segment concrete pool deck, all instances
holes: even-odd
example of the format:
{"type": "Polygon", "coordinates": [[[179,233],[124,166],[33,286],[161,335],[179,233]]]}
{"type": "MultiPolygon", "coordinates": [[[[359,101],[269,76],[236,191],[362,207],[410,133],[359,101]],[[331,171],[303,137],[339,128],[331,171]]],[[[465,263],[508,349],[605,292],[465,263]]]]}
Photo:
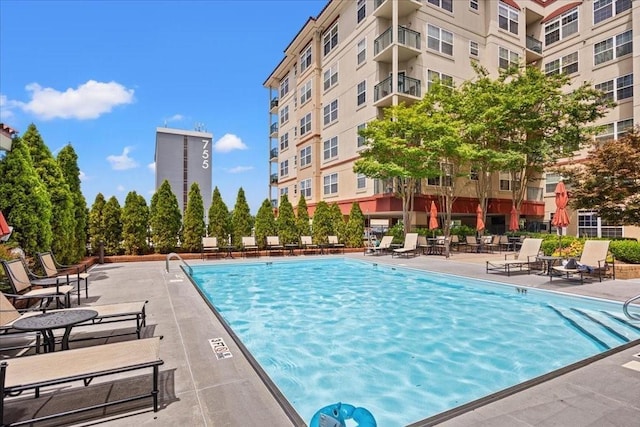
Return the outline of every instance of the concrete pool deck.
{"type": "MultiPolygon", "coordinates": [[[[180,260],[171,260],[169,273],[165,269],[165,261],[130,262],[96,265],[91,269],[89,305],[141,300],[147,300],[147,334],[162,335],[160,354],[165,363],[161,368],[161,409],[154,414],[150,404],[136,407],[140,410],[118,413],[117,409],[92,419],[77,417],[65,424],[122,426],[141,425],[174,426],[178,425],[247,427],[254,426],[302,426],[306,420],[291,419],[269,390],[217,318],[179,267],[180,260]],[[210,340],[219,338],[226,344],[232,357],[218,358],[210,340]]],[[[636,426],[640,412],[640,342],[633,346],[583,367],[509,396],[496,396],[495,401],[449,419],[437,420],[443,426],[636,426]]],[[[361,252],[344,254],[344,257],[442,272],[512,284],[621,301],[640,294],[640,280],[609,280],[581,285],[562,281],[549,282],[548,277],[535,274],[486,274],[484,260],[498,258],[502,255],[454,253],[448,260],[440,256],[418,256],[414,258],[393,258],[389,255],[365,256],[361,252]]],[[[36,406],[21,398],[22,402],[9,404],[9,410],[38,410],[36,406]]],[[[289,257],[259,257],[258,261],[268,261],[317,258],[317,255],[289,257]]],[[[224,260],[186,261],[191,265],[244,261],[243,259],[224,260]]],[[[66,393],[78,393],[76,398],[89,399],[80,387],[74,387],[66,393]]],[[[417,423],[411,426],[430,425],[425,423],[417,423]]],[[[84,331],[75,327],[74,333],[84,331]]],[[[56,396],[48,404],[55,404],[56,396]]]]}

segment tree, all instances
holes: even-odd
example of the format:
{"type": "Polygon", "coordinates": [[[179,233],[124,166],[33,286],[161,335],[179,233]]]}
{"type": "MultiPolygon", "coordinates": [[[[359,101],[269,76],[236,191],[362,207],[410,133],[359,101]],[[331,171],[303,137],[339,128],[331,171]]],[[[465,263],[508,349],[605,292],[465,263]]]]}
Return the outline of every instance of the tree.
{"type": "Polygon", "coordinates": [[[73,258],[72,263],[75,263],[84,257],[86,253],[88,216],[86,200],[81,190],[80,171],[77,163],[78,159],[77,155],[71,144],[68,144],[58,152],[57,161],[62,171],[64,178],[68,185],[71,193],[73,207],[74,225],[74,229],[72,235],[72,248],[73,258]]]}
{"type": "Polygon", "coordinates": [[[616,224],[640,226],[640,125],[617,140],[608,140],[603,143],[595,141],[584,162],[572,168],[564,168],[559,172],[568,179],[570,196],[570,205],[576,209],[582,209],[597,210],[600,217],[609,222],[616,224]]]}
{"type": "Polygon", "coordinates": [[[255,224],[255,232],[256,242],[262,249],[266,244],[266,236],[273,236],[277,235],[277,227],[271,203],[269,199],[265,199],[262,203],[256,215],[255,224]]]}
{"type": "Polygon", "coordinates": [[[204,206],[198,183],[194,182],[191,186],[188,196],[187,206],[183,222],[183,237],[182,246],[185,251],[190,252],[200,252],[202,247],[202,237],[205,236],[204,206]]]}
{"type": "Polygon", "coordinates": [[[120,204],[115,196],[111,196],[105,205],[103,210],[104,232],[104,246],[105,254],[110,255],[117,255],[121,253],[122,229],[121,215],[122,213],[120,204]]]}
{"type": "Polygon", "coordinates": [[[127,194],[121,216],[123,230],[122,235],[123,243],[125,254],[134,255],[140,255],[146,253],[148,246],[147,242],[149,217],[149,209],[143,196],[139,195],[133,190],[127,194]]]}
{"type": "Polygon", "coordinates": [[[347,246],[358,248],[363,246],[364,226],[364,216],[358,202],[353,202],[351,208],[346,228],[346,236],[345,241],[347,246]]]}
{"type": "Polygon", "coordinates": [[[243,188],[241,186],[238,191],[236,201],[231,220],[233,233],[232,237],[234,245],[239,246],[241,243],[241,238],[244,236],[250,236],[252,231],[253,223],[249,208],[243,188]]]}
{"type": "Polygon", "coordinates": [[[212,202],[209,209],[208,218],[209,222],[208,227],[208,236],[217,237],[218,243],[227,242],[228,236],[231,232],[230,219],[230,215],[227,207],[222,198],[217,185],[214,189],[212,196],[212,202]]]}
{"type": "Polygon", "coordinates": [[[104,209],[106,201],[102,193],[98,193],[95,198],[89,213],[88,227],[89,229],[89,239],[93,254],[96,254],[102,242],[104,244],[105,236],[104,209]]]}
{"type": "Polygon", "coordinates": [[[277,222],[278,235],[282,244],[295,244],[299,243],[299,236],[296,225],[296,220],[292,205],[288,199],[286,194],[281,197],[278,213],[277,222]]]}
{"type": "Polygon", "coordinates": [[[181,225],[181,214],[177,199],[175,195],[172,191],[168,180],[165,179],[152,198],[150,206],[150,224],[152,241],[155,253],[168,253],[174,251],[178,242],[181,225]]]}
{"type": "Polygon", "coordinates": [[[46,189],[34,167],[28,149],[19,137],[13,138],[12,149],[0,162],[0,208],[7,220],[14,228],[11,240],[17,242],[20,247],[28,254],[34,255],[38,252],[50,250],[53,236],[51,226],[52,206],[46,189]]]}
{"type": "Polygon", "coordinates": [[[22,139],[29,150],[35,169],[46,187],[52,204],[51,227],[54,238],[52,238],[51,249],[60,263],[69,264],[75,261],[75,251],[73,246],[75,225],[75,214],[71,192],[59,165],[46,145],[34,124],[30,124],[22,139]]]}
{"type": "Polygon", "coordinates": [[[322,200],[317,203],[313,218],[312,225],[313,241],[317,244],[327,243],[327,237],[334,234],[333,218],[331,215],[329,204],[322,200]]]}
{"type": "Polygon", "coordinates": [[[329,235],[337,235],[339,242],[345,242],[346,234],[346,223],[344,217],[338,204],[333,202],[329,207],[332,225],[332,231],[329,235]]]}
{"type": "Polygon", "coordinates": [[[305,198],[302,194],[298,201],[297,210],[296,223],[297,231],[299,236],[306,236],[311,235],[311,230],[310,219],[305,198]]]}

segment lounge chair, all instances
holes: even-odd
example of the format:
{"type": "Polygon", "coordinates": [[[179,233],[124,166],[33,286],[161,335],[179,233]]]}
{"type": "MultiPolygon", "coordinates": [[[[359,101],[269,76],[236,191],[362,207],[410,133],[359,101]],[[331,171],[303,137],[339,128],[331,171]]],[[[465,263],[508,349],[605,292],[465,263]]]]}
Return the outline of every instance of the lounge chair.
{"type": "Polygon", "coordinates": [[[217,240],[217,237],[202,237],[202,246],[201,253],[202,261],[210,255],[217,256],[219,255],[219,248],[217,240]]]}
{"type": "MultiPolygon", "coordinates": [[[[560,273],[563,280],[569,279],[578,280],[581,284],[584,283],[585,276],[597,276],[600,282],[607,272],[609,265],[607,258],[610,240],[586,240],[581,256],[575,268],[567,268],[567,266],[553,266],[550,276],[550,281],[554,278],[554,273],[560,273]],[[579,279],[574,279],[573,276],[579,276],[579,279]]],[[[615,259],[612,264],[613,277],[615,280],[615,259]]]]}
{"type": "MultiPolygon", "coordinates": [[[[145,339],[108,344],[8,359],[0,363],[0,390],[2,399],[0,409],[0,425],[22,425],[97,409],[142,399],[152,398],[154,412],[158,412],[159,378],[159,366],[165,362],[159,357],[160,337],[154,337],[145,339]],[[80,406],[62,412],[35,414],[34,418],[24,419],[9,419],[5,406],[5,398],[16,396],[27,390],[34,390],[37,398],[43,393],[42,388],[81,381],[87,387],[94,378],[110,375],[117,375],[113,380],[123,380],[122,373],[138,370],[151,367],[152,371],[151,391],[131,396],[131,391],[124,398],[98,403],[90,400],[89,406],[80,406]]],[[[23,411],[14,411],[13,417],[24,416],[23,411]]],[[[57,393],[61,387],[54,387],[49,394],[57,393]]],[[[72,401],[76,404],[82,405],[83,399],[72,401]]],[[[87,395],[93,394],[88,390],[87,395]]]]}
{"type": "Polygon", "coordinates": [[[331,236],[327,236],[328,241],[328,245],[329,251],[333,250],[335,253],[340,252],[344,253],[345,244],[343,243],[339,243],[338,237],[335,235],[329,235],[331,236]]]}
{"type": "Polygon", "coordinates": [[[66,277],[38,278],[28,271],[21,258],[9,261],[1,261],[13,293],[27,298],[27,305],[31,305],[30,300],[39,300],[41,306],[45,307],[55,300],[58,307],[65,306],[70,307],[70,294],[74,288],[66,279],[66,277]]]}
{"type": "Polygon", "coordinates": [[[379,255],[387,253],[391,250],[391,244],[393,240],[393,236],[383,236],[378,246],[373,247],[365,249],[365,254],[368,253],[375,255],[379,255]]]}
{"type": "Polygon", "coordinates": [[[301,241],[302,249],[303,254],[312,253],[317,253],[320,249],[319,245],[313,243],[312,238],[312,236],[302,236],[300,237],[301,241]]]}
{"type": "Polygon", "coordinates": [[[78,304],[80,304],[80,292],[83,284],[85,292],[85,298],[88,298],[89,273],[88,273],[86,264],[70,265],[63,265],[57,262],[57,261],[51,252],[43,252],[36,254],[44,272],[45,276],[49,278],[54,278],[58,277],[65,278],[67,283],[76,285],[78,304]]]}
{"type": "Polygon", "coordinates": [[[410,253],[414,256],[418,255],[417,254],[417,245],[418,233],[406,233],[404,244],[402,248],[393,249],[392,257],[396,255],[401,256],[403,255],[408,257],[410,253]]]}
{"type": "Polygon", "coordinates": [[[473,252],[479,252],[481,248],[481,242],[478,241],[475,236],[469,235],[465,237],[465,246],[468,252],[472,251],[473,252]]]}
{"type": "Polygon", "coordinates": [[[509,256],[514,254],[505,254],[504,259],[488,260],[486,262],[486,272],[489,273],[491,271],[505,273],[509,276],[513,270],[521,271],[526,270],[529,274],[532,266],[539,264],[537,258],[540,252],[540,248],[542,243],[542,239],[536,238],[528,238],[524,240],[519,252],[515,255],[516,259],[509,259],[509,256]]]}
{"type": "Polygon", "coordinates": [[[242,256],[246,257],[252,253],[257,257],[259,257],[259,248],[256,243],[255,237],[251,236],[242,236],[242,245],[241,250],[242,256]]]}
{"type": "Polygon", "coordinates": [[[280,244],[279,236],[267,236],[266,239],[266,248],[269,255],[270,255],[274,252],[279,252],[280,254],[284,254],[284,246],[280,244]]]}

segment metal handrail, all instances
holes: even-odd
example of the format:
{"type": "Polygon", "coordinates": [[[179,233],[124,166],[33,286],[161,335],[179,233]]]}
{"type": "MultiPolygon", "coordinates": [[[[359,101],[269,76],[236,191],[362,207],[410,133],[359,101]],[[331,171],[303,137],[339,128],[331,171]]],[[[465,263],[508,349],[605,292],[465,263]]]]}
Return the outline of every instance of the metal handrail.
{"type": "Polygon", "coordinates": [[[190,276],[191,275],[193,275],[193,271],[191,266],[179,255],[176,253],[172,252],[167,255],[166,260],[166,271],[169,272],[169,261],[174,257],[178,259],[188,268],[190,276]]]}
{"type": "Polygon", "coordinates": [[[640,320],[640,314],[633,314],[629,312],[628,308],[631,303],[636,300],[640,300],[640,295],[636,295],[636,296],[631,298],[624,303],[623,307],[623,311],[626,316],[630,319],[633,320],[640,320]]]}

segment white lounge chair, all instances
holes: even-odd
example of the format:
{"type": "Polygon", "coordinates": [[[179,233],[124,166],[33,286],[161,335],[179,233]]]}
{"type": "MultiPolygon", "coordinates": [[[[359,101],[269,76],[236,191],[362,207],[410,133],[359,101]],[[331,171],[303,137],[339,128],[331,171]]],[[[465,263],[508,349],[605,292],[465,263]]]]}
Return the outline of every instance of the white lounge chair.
{"type": "Polygon", "coordinates": [[[504,273],[510,276],[512,270],[522,271],[526,269],[529,274],[532,266],[538,263],[537,258],[539,254],[542,241],[540,238],[528,238],[524,240],[519,252],[516,255],[516,259],[509,259],[510,254],[505,254],[504,259],[488,260],[486,262],[486,272],[494,271],[504,273]]]}
{"type": "Polygon", "coordinates": [[[209,255],[213,255],[215,256],[219,254],[219,249],[217,239],[217,237],[202,237],[202,247],[201,254],[203,261],[209,255]]]}
{"type": "Polygon", "coordinates": [[[266,248],[269,255],[273,252],[279,252],[284,255],[284,246],[280,244],[279,236],[267,236],[266,239],[266,248]]]}
{"type": "Polygon", "coordinates": [[[368,254],[379,255],[386,253],[384,252],[389,252],[391,248],[391,244],[393,240],[393,236],[383,236],[378,246],[367,248],[365,250],[365,254],[370,253],[368,254]]]}
{"type": "Polygon", "coordinates": [[[410,254],[417,255],[417,247],[418,233],[407,233],[405,236],[404,246],[401,248],[394,249],[392,253],[392,257],[395,255],[400,256],[404,255],[408,257],[410,254]]]}
{"type": "MultiPolygon", "coordinates": [[[[550,282],[553,278],[553,272],[560,273],[563,279],[572,279],[573,276],[579,276],[580,284],[584,283],[585,275],[597,276],[600,282],[606,273],[609,265],[607,259],[610,241],[608,240],[586,240],[580,259],[577,261],[576,268],[567,268],[567,266],[556,266],[552,267],[552,274],[550,274],[550,282]]],[[[613,276],[615,280],[615,266],[613,260],[612,264],[613,276]]]]}
{"type": "Polygon", "coordinates": [[[340,252],[344,253],[345,244],[343,243],[339,243],[338,237],[335,235],[329,235],[331,236],[327,236],[328,242],[328,247],[329,251],[340,252]]]}
{"type": "Polygon", "coordinates": [[[303,254],[312,253],[317,253],[321,250],[320,249],[319,245],[313,243],[312,236],[302,236],[300,237],[302,249],[303,254]]]}
{"type": "Polygon", "coordinates": [[[255,237],[251,236],[242,236],[242,246],[241,251],[243,256],[246,257],[251,253],[254,253],[258,258],[260,254],[259,248],[256,243],[255,237]]]}

